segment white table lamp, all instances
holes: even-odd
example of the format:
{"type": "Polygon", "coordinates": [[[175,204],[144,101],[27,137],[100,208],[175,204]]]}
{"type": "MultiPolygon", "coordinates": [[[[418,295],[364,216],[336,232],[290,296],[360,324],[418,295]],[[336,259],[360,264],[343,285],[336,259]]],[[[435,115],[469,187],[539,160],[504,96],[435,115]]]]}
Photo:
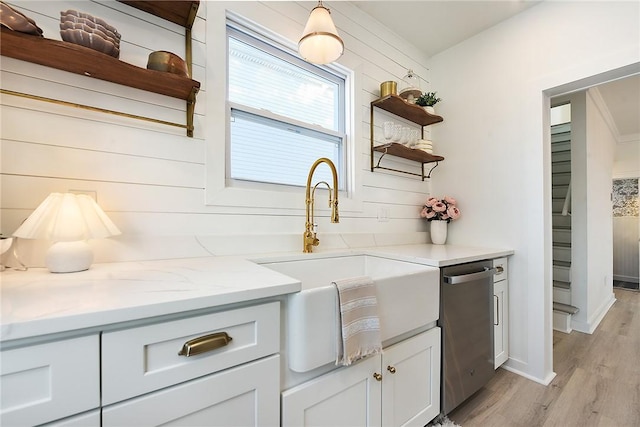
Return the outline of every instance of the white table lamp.
{"type": "Polygon", "coordinates": [[[119,230],[92,198],[84,194],[60,193],[51,193],[12,235],[16,237],[28,239],[47,239],[53,242],[46,255],[46,266],[53,273],[63,273],[81,271],[89,269],[93,261],[93,253],[86,240],[93,238],[103,238],[121,234],[119,230]]]}

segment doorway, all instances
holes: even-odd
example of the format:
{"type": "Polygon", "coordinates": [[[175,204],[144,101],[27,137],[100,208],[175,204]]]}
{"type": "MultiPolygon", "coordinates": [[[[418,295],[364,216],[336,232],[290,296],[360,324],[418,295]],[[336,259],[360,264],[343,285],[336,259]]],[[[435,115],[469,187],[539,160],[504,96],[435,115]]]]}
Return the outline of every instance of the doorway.
{"type": "MultiPolygon", "coordinates": [[[[569,221],[573,229],[566,243],[567,248],[560,248],[556,238],[557,231],[556,213],[553,218],[553,270],[554,329],[569,333],[572,329],[587,333],[592,333],[615,300],[613,293],[613,221],[620,223],[618,235],[632,236],[633,246],[629,246],[629,238],[625,239],[624,253],[627,258],[632,257],[633,274],[624,274],[623,278],[631,277],[634,282],[638,276],[638,218],[613,219],[612,204],[613,195],[612,180],[617,174],[640,176],[640,126],[638,122],[640,99],[640,77],[635,69],[635,74],[621,72],[616,76],[601,75],[586,79],[584,87],[576,87],[580,82],[575,82],[574,91],[567,91],[550,99],[550,107],[572,103],[576,113],[571,118],[571,132],[576,138],[570,144],[577,149],[569,155],[571,167],[571,201],[569,213],[573,215],[569,221]],[[561,302],[578,311],[573,318],[562,323],[556,322],[561,302]],[[567,271],[564,277],[569,277],[571,284],[570,292],[557,286],[556,272],[563,268],[567,271]],[[567,260],[558,260],[555,255],[561,251],[569,253],[567,260]],[[609,226],[603,227],[599,219],[609,222],[609,226]],[[634,112],[633,116],[626,115],[626,108],[634,112]],[[633,221],[633,227],[628,227],[629,221],[633,221]],[[559,301],[566,295],[566,301],[559,301]]],[[[553,183],[551,205],[561,205],[563,200],[555,200],[562,195],[566,206],[567,189],[553,183]]],[[[554,140],[559,136],[551,134],[551,161],[554,166],[554,140]]],[[[629,181],[625,181],[624,192],[631,192],[629,181]]],[[[635,199],[637,204],[637,189],[635,199]]]]}

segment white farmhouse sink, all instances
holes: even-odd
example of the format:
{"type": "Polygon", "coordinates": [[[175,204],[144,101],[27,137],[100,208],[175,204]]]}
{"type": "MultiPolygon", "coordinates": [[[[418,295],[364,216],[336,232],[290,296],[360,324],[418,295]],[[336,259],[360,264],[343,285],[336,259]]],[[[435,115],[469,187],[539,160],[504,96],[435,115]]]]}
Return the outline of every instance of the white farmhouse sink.
{"type": "Polygon", "coordinates": [[[289,261],[261,262],[263,266],[299,280],[303,286],[301,292],[289,295],[286,314],[287,340],[287,352],[290,369],[297,372],[305,372],[329,363],[335,362],[339,312],[336,288],[332,281],[360,276],[370,276],[376,285],[382,342],[435,321],[439,314],[439,286],[440,274],[438,268],[368,255],[346,255],[308,258],[289,261]]]}

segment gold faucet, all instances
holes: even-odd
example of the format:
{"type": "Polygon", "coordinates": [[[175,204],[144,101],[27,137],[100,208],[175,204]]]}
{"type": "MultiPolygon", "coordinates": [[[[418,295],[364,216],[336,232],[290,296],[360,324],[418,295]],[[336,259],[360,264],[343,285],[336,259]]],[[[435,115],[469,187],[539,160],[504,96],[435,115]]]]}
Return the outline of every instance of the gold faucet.
{"type": "Polygon", "coordinates": [[[320,158],[314,162],[309,172],[306,187],[305,204],[306,202],[306,216],[305,231],[303,237],[303,253],[311,253],[314,246],[318,246],[319,242],[317,235],[316,225],[314,222],[314,206],[315,190],[319,184],[325,184],[329,190],[329,206],[331,209],[331,223],[339,223],[338,204],[338,181],[336,168],[333,162],[327,158],[320,158]],[[333,183],[333,198],[331,194],[331,187],[324,181],[318,182],[312,189],[311,184],[313,175],[315,170],[320,163],[325,163],[331,168],[333,183]]]}

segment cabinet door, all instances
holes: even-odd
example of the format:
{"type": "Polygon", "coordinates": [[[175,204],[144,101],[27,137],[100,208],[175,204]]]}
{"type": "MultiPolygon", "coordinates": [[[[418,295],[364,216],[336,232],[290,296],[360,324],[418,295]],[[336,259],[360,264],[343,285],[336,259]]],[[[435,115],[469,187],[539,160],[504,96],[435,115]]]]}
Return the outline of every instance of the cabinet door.
{"type": "Polygon", "coordinates": [[[508,312],[508,280],[502,280],[494,284],[494,365],[496,369],[508,359],[508,320],[507,316],[508,312]]]}
{"type": "Polygon", "coordinates": [[[6,350],[0,352],[0,425],[6,426],[37,425],[55,420],[100,407],[100,382],[99,335],[88,336],[6,350]]]}
{"type": "Polygon", "coordinates": [[[334,371],[295,387],[282,393],[282,427],[319,426],[380,426],[381,422],[380,400],[382,383],[374,378],[374,373],[380,374],[380,356],[371,356],[351,366],[334,371]]]}
{"type": "Polygon", "coordinates": [[[153,426],[157,425],[172,426],[279,426],[279,356],[276,355],[263,359],[146,395],[103,408],[102,426],[153,426]]]}
{"type": "Polygon", "coordinates": [[[440,393],[441,341],[440,328],[436,327],[419,335],[399,343],[386,349],[382,357],[382,426],[424,426],[440,413],[440,393]]]}

